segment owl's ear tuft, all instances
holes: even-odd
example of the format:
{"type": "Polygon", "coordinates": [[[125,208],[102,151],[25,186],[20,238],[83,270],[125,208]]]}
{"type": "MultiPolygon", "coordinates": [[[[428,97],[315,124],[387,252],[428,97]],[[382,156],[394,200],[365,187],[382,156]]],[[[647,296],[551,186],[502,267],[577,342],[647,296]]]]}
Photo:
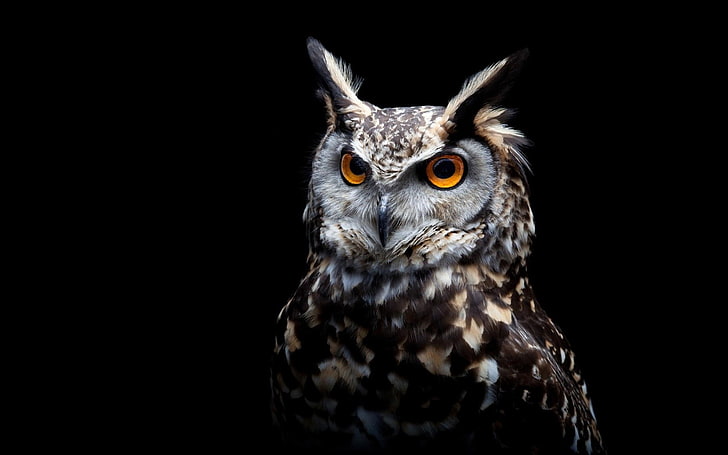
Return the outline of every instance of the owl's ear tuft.
{"type": "Polygon", "coordinates": [[[359,99],[356,94],[360,86],[360,81],[355,79],[349,66],[342,60],[336,57],[323,47],[321,43],[310,36],[307,40],[308,53],[317,77],[320,88],[319,92],[326,106],[328,117],[327,122],[330,127],[338,127],[347,124],[346,120],[352,117],[369,115],[371,111],[370,107],[359,99]]]}
{"type": "Polygon", "coordinates": [[[497,111],[505,114],[506,110],[496,108],[510,90],[521,71],[529,54],[528,48],[516,52],[476,74],[467,80],[458,94],[450,100],[445,110],[443,118],[446,122],[445,127],[449,133],[466,136],[474,133],[477,129],[480,122],[479,113],[483,110],[489,112],[488,119],[493,119],[493,113],[497,111]]]}

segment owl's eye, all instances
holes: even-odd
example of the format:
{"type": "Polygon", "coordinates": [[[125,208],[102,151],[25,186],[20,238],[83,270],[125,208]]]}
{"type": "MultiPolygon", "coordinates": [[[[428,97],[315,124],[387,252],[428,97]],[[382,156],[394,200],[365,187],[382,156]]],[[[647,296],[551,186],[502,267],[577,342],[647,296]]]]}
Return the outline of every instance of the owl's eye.
{"type": "Polygon", "coordinates": [[[426,163],[424,175],[427,181],[431,186],[440,189],[449,189],[454,187],[463,181],[467,171],[465,161],[461,156],[453,154],[443,154],[433,158],[426,163]]]}
{"type": "Polygon", "coordinates": [[[342,176],[345,182],[351,185],[358,185],[364,182],[367,175],[368,165],[358,156],[349,151],[342,152],[340,166],[342,176]]]}

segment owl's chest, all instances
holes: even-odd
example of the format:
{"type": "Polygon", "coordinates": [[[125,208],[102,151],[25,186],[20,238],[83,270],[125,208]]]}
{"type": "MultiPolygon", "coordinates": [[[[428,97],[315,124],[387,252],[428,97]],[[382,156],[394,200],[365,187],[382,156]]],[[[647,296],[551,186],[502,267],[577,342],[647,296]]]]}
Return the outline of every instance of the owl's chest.
{"type": "Polygon", "coordinates": [[[501,322],[490,317],[480,308],[474,317],[468,307],[487,304],[476,299],[467,305],[468,291],[463,288],[456,292],[439,292],[436,298],[426,299],[421,295],[410,295],[388,305],[373,305],[366,302],[338,301],[323,298],[314,305],[309,305],[309,298],[291,301],[286,317],[281,319],[273,371],[274,408],[289,427],[297,427],[302,432],[348,434],[350,438],[381,441],[401,437],[430,436],[473,424],[495,400],[495,383],[498,378],[498,366],[494,354],[503,331],[498,328],[501,322]]]}

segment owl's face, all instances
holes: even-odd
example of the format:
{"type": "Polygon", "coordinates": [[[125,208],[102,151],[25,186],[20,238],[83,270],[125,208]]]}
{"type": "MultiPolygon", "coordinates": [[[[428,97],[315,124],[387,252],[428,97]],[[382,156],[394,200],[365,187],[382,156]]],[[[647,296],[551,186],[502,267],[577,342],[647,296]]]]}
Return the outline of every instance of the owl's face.
{"type": "Polygon", "coordinates": [[[328,129],[313,157],[309,199],[304,217],[313,233],[312,249],[324,251],[345,260],[350,267],[389,270],[436,265],[470,256],[493,242],[487,235],[506,228],[510,234],[520,230],[515,243],[507,247],[513,253],[525,253],[532,228],[522,169],[525,162],[515,146],[524,142],[522,134],[501,124],[500,119],[506,111],[483,103],[477,95],[507,66],[504,61],[473,78],[446,107],[424,106],[400,108],[379,108],[358,99],[346,68],[316,42],[308,47],[322,82],[322,94],[329,113],[328,129]],[[514,206],[526,212],[514,218],[514,206]],[[473,108],[474,96],[479,103],[473,108]]]}
{"type": "Polygon", "coordinates": [[[326,137],[313,162],[311,186],[314,205],[319,208],[322,221],[320,236],[324,246],[349,259],[374,265],[389,264],[401,257],[411,260],[413,256],[436,261],[447,255],[462,256],[468,254],[475,246],[477,228],[481,224],[495,186],[495,163],[490,150],[484,142],[469,138],[453,141],[441,140],[437,137],[424,144],[421,140],[423,133],[442,112],[443,108],[376,109],[352,132],[335,131],[326,137]]]}

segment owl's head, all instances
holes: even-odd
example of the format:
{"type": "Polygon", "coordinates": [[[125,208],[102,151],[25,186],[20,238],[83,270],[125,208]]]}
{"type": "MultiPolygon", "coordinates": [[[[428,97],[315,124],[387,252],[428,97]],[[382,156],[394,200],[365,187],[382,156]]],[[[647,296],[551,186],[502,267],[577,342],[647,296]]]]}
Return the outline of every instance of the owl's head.
{"type": "Polygon", "coordinates": [[[510,112],[499,105],[528,56],[525,49],[494,64],[468,79],[457,94],[444,106],[428,106],[380,108],[358,98],[359,85],[354,79],[348,65],[328,52],[316,39],[308,38],[308,49],[320,86],[320,94],[327,112],[327,129],[312,159],[309,199],[303,216],[309,229],[311,250],[315,255],[344,260],[348,267],[382,272],[435,266],[460,261],[483,261],[497,272],[528,256],[533,229],[525,176],[528,165],[520,150],[528,142],[523,134],[505,124],[510,112]]]}

